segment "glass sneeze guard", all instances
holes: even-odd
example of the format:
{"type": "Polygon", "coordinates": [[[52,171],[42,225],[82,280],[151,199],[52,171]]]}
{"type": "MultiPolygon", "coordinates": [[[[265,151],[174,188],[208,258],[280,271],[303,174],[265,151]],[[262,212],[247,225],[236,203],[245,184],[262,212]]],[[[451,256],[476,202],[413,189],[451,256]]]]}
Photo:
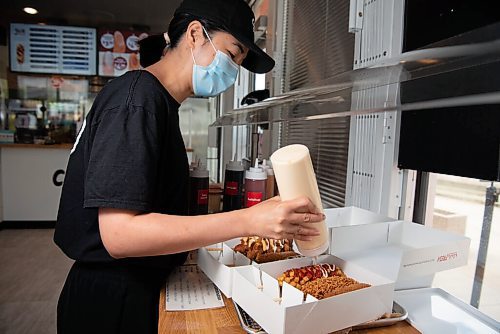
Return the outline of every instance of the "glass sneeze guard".
{"type": "Polygon", "coordinates": [[[314,87],[301,89],[268,99],[259,103],[233,110],[216,120],[211,126],[216,127],[268,123],[296,120],[311,120],[399,110],[415,110],[484,104],[500,104],[500,38],[487,42],[438,47],[409,52],[393,58],[385,60],[376,66],[347,72],[325,81],[314,87]],[[353,107],[351,103],[352,94],[365,93],[369,94],[375,90],[382,90],[405,85],[405,95],[397,99],[375,100],[360,107],[353,107]]]}

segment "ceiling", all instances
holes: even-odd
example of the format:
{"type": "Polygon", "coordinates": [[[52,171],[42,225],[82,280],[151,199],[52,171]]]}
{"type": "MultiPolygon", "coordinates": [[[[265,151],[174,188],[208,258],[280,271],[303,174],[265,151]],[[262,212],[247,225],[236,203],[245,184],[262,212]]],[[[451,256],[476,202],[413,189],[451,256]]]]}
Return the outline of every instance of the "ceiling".
{"type": "Polygon", "coordinates": [[[60,25],[69,25],[95,27],[145,30],[151,32],[161,32],[166,31],[168,24],[181,0],[139,0],[133,1],[125,0],[44,0],[12,0],[1,3],[0,23],[6,26],[10,22],[27,23],[42,23],[60,25]],[[36,8],[39,12],[36,16],[24,13],[21,9],[28,6],[36,8]]]}

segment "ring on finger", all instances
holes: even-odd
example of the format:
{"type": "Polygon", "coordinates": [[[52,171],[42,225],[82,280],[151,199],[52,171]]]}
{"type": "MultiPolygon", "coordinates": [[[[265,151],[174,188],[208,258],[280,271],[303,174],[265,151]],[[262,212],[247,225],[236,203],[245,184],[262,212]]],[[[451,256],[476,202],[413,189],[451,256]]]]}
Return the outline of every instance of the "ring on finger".
{"type": "Polygon", "coordinates": [[[304,216],[304,222],[309,222],[311,218],[309,213],[305,213],[304,216]]]}

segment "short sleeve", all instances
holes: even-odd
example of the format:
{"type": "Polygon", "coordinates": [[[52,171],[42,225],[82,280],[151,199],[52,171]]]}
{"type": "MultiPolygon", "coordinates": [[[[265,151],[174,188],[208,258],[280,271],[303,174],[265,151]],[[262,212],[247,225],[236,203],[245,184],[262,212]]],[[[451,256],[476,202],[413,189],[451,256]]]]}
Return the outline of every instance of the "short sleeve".
{"type": "Polygon", "coordinates": [[[88,146],[90,153],[88,165],[85,177],[84,208],[106,207],[125,209],[147,212],[152,210],[154,201],[156,180],[158,175],[158,165],[160,148],[158,143],[159,129],[156,115],[140,107],[131,105],[126,107],[108,110],[104,112],[98,123],[92,126],[93,138],[92,143],[88,146]]]}

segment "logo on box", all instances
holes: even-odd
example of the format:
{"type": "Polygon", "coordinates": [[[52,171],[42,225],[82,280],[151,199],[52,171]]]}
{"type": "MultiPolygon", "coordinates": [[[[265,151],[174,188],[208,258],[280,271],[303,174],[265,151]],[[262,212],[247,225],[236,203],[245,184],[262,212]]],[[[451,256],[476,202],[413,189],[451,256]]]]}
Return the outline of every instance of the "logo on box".
{"type": "Polygon", "coordinates": [[[457,252],[453,252],[445,255],[442,255],[437,258],[437,262],[443,262],[454,259],[458,258],[458,254],[457,252]]]}

